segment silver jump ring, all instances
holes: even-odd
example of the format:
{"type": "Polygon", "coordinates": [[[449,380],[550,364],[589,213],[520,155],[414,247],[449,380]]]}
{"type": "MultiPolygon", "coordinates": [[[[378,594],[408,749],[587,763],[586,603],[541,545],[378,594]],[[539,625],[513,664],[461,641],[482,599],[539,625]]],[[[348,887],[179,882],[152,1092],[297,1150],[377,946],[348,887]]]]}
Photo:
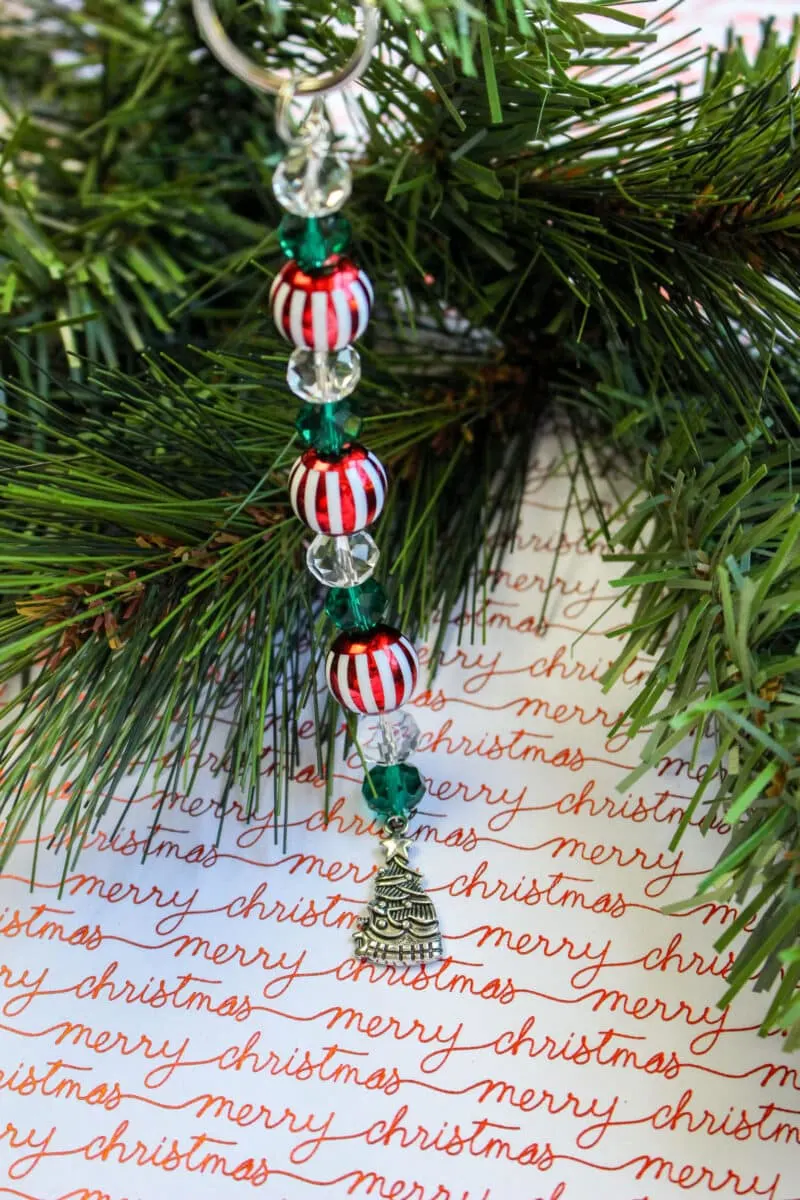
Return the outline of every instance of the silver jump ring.
{"type": "Polygon", "coordinates": [[[409,825],[409,818],[396,815],[392,815],[387,818],[385,822],[385,826],[392,835],[405,835],[409,825]]]}
{"type": "Polygon", "coordinates": [[[285,109],[293,96],[320,96],[333,92],[358,79],[363,73],[377,43],[380,17],[374,0],[360,0],[358,6],[362,19],[362,29],[358,44],[348,62],[339,68],[332,68],[318,75],[286,76],[259,66],[235,46],[226,33],[216,13],[213,0],[193,0],[193,8],[196,21],[207,45],[221,63],[232,73],[255,89],[279,96],[285,109]]]}

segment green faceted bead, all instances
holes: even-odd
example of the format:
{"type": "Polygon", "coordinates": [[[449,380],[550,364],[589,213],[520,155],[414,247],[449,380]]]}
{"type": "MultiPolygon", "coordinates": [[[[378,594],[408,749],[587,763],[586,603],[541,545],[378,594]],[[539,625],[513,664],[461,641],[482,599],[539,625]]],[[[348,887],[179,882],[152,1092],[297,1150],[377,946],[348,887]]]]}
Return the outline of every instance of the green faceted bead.
{"type": "Polygon", "coordinates": [[[295,422],[295,427],[304,445],[314,448],[322,454],[338,454],[346,444],[356,439],[361,429],[362,421],[352,404],[347,401],[340,401],[332,404],[308,404],[303,406],[295,422]]]}
{"type": "Polygon", "coordinates": [[[339,213],[321,218],[313,217],[306,219],[288,214],[281,220],[278,231],[281,248],[286,256],[295,260],[303,270],[315,270],[321,268],[331,255],[343,252],[348,246],[350,239],[350,223],[339,213]]]}
{"type": "Polygon", "coordinates": [[[376,580],[370,578],[359,586],[331,588],[325,603],[325,609],[328,616],[340,630],[368,630],[379,622],[385,611],[387,600],[384,590],[376,580]]]}
{"type": "Polygon", "coordinates": [[[368,773],[362,786],[362,793],[368,806],[375,814],[383,819],[391,817],[406,817],[414,810],[421,800],[425,792],[423,781],[417,768],[405,762],[395,764],[374,766],[368,773]]]}

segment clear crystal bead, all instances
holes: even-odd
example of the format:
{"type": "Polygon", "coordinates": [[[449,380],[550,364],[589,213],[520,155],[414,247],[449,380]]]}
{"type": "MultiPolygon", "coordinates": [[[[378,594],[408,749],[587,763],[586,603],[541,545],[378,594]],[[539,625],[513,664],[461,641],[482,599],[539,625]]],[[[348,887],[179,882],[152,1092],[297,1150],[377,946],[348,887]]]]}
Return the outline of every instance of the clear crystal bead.
{"type": "Polygon", "coordinates": [[[390,713],[378,716],[368,715],[360,719],[358,727],[358,741],[365,758],[368,762],[386,765],[396,764],[409,758],[416,748],[420,737],[420,730],[411,714],[400,709],[390,713]]]}
{"type": "Polygon", "coordinates": [[[364,530],[349,536],[332,536],[318,533],[307,550],[307,563],[309,571],[326,587],[354,587],[361,584],[373,574],[378,561],[380,552],[373,538],[364,530]]]}
{"type": "Polygon", "coordinates": [[[356,388],[360,379],[361,367],[359,354],[351,345],[335,353],[302,349],[295,349],[288,360],[287,379],[290,388],[297,396],[310,403],[316,404],[335,403],[350,395],[356,388]]]}
{"type": "Polygon", "coordinates": [[[300,138],[289,145],[286,155],[274,172],[272,184],[274,194],[280,205],[291,213],[304,218],[323,217],[337,212],[346,203],[352,188],[352,176],[348,163],[329,151],[327,145],[317,140],[300,138]]]}

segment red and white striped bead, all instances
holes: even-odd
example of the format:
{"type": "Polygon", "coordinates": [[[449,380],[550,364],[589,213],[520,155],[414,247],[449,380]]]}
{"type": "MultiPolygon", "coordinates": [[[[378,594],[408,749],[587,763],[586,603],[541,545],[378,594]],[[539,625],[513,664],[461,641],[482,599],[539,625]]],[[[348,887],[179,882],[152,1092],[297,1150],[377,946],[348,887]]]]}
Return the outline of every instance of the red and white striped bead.
{"type": "Polygon", "coordinates": [[[315,532],[336,536],[353,534],[372,524],[381,513],[385,501],[387,485],[386,470],[376,456],[361,445],[353,443],[335,457],[322,455],[313,448],[307,450],[295,461],[289,476],[290,503],[297,517],[315,532]]]}
{"type": "Polygon", "coordinates": [[[340,633],[332,644],[326,659],[326,676],[329,687],[335,698],[347,709],[364,714],[390,713],[411,699],[417,680],[419,664],[414,645],[399,631],[386,625],[379,625],[366,632],[350,631],[340,633]]]}
{"type": "Polygon", "coordinates": [[[369,319],[373,298],[373,289],[368,277],[348,258],[338,255],[332,263],[317,274],[304,271],[294,260],[287,262],[275,279],[270,292],[270,301],[274,320],[281,335],[297,347],[317,351],[336,352],[351,344],[363,334],[369,319]]]}

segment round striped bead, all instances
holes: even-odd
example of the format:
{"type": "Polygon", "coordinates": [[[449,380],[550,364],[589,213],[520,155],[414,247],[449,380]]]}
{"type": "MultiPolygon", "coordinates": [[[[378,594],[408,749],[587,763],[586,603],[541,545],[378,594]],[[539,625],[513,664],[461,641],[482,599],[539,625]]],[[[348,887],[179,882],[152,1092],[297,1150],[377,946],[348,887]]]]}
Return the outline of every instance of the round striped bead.
{"type": "Polygon", "coordinates": [[[304,271],[294,260],[287,262],[274,280],[270,293],[270,302],[275,323],[282,336],[297,347],[322,352],[336,352],[356,341],[364,332],[369,318],[373,299],[373,289],[365,273],[345,256],[335,256],[329,265],[319,272],[304,271]]]}
{"type": "Polygon", "coordinates": [[[385,469],[375,455],[359,444],[352,443],[336,456],[321,454],[312,446],[295,461],[289,476],[290,501],[296,516],[315,532],[335,536],[350,535],[362,530],[374,522],[383,510],[388,479],[385,469]]]}
{"type": "Polygon", "coordinates": [[[366,632],[347,631],[340,634],[333,643],[326,658],[326,676],[329,688],[339,703],[349,710],[364,714],[372,714],[395,711],[410,699],[416,684],[419,666],[417,655],[412,643],[399,631],[388,626],[379,625],[366,632]]]}

